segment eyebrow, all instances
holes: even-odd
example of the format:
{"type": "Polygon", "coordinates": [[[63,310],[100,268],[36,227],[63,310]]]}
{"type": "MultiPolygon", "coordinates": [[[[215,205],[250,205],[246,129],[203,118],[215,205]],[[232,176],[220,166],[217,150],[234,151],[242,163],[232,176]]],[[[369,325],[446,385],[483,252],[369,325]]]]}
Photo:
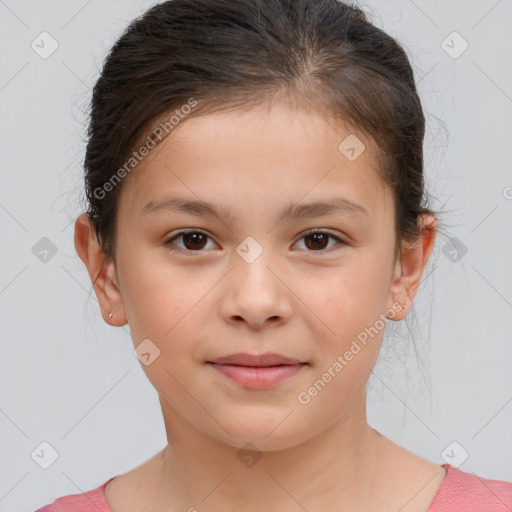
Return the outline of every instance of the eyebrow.
{"type": "MultiPolygon", "coordinates": [[[[280,220],[284,220],[292,218],[313,218],[323,215],[335,213],[347,216],[356,216],[369,217],[369,211],[363,206],[346,198],[339,197],[324,200],[302,204],[297,204],[293,203],[282,209],[279,216],[280,220]]],[[[237,217],[233,213],[230,208],[224,205],[217,207],[211,203],[200,200],[195,200],[177,197],[167,197],[157,201],[153,200],[146,204],[142,209],[142,214],[147,215],[154,214],[158,212],[168,210],[180,213],[185,213],[197,216],[208,216],[222,218],[227,220],[233,223],[237,217]]]]}

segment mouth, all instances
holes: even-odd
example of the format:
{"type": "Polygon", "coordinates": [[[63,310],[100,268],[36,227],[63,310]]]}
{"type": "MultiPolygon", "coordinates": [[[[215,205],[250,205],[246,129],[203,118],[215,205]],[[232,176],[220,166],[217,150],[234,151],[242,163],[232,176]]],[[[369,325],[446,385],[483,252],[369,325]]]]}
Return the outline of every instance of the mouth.
{"type": "Polygon", "coordinates": [[[310,364],[296,359],[289,358],[279,354],[269,353],[264,355],[237,354],[215,359],[206,363],[225,377],[243,387],[251,389],[263,389],[275,387],[282,382],[301,372],[301,370],[310,364]]]}
{"type": "Polygon", "coordinates": [[[217,358],[207,362],[218,364],[227,364],[239,366],[254,367],[270,367],[284,365],[295,365],[304,363],[303,361],[287,357],[283,355],[275,353],[267,353],[258,355],[254,355],[245,353],[239,353],[217,358]]]}

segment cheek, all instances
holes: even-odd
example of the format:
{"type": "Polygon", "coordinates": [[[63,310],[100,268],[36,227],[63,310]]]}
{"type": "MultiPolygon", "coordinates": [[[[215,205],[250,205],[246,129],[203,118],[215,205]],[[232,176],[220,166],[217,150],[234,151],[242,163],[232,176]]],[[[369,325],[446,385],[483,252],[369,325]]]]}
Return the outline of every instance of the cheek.
{"type": "Polygon", "coordinates": [[[383,277],[379,269],[366,263],[362,257],[360,263],[335,268],[323,269],[300,280],[295,280],[294,289],[300,300],[299,304],[304,304],[304,314],[313,321],[317,321],[327,329],[329,337],[342,335],[346,336],[351,326],[364,328],[369,321],[375,321],[385,304],[385,287],[382,282],[383,277]]]}
{"type": "Polygon", "coordinates": [[[157,339],[165,345],[182,326],[188,322],[195,304],[199,301],[204,294],[204,286],[201,282],[200,276],[177,266],[173,266],[161,255],[157,258],[144,258],[143,254],[135,253],[125,259],[124,264],[120,265],[120,279],[123,284],[122,288],[123,302],[129,322],[130,328],[134,342],[138,343],[146,338],[157,339]]]}
{"type": "Polygon", "coordinates": [[[307,326],[317,336],[316,346],[318,353],[316,366],[307,388],[302,389],[304,401],[297,400],[302,408],[305,400],[315,404],[311,408],[305,407],[305,411],[317,410],[328,411],[327,415],[334,420],[344,411],[353,397],[365,392],[365,384],[368,380],[378,357],[386,324],[380,317],[382,311],[382,301],[378,300],[378,290],[375,286],[376,282],[369,273],[362,282],[353,274],[347,272],[330,278],[328,287],[312,284],[306,303],[320,318],[315,315],[307,314],[312,323],[307,326]]]}
{"type": "MultiPolygon", "coordinates": [[[[344,268],[332,269],[300,281],[296,294],[303,300],[298,303],[303,321],[307,323],[307,328],[317,339],[317,348],[319,352],[319,364],[318,371],[322,373],[337,361],[338,356],[344,356],[343,371],[335,375],[351,375],[346,383],[359,380],[360,376],[367,377],[377,358],[386,324],[381,315],[385,313],[386,299],[385,287],[382,283],[383,278],[379,266],[360,258],[358,264],[348,265],[344,268]]],[[[342,385],[343,379],[338,379],[338,385],[342,385]]]]}

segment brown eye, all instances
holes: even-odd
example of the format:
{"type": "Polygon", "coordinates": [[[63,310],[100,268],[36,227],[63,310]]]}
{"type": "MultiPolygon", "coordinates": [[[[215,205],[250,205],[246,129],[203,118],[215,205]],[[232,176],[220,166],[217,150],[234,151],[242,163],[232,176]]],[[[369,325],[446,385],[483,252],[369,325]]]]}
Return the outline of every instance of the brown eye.
{"type": "Polygon", "coordinates": [[[317,231],[311,231],[305,234],[300,240],[306,240],[306,243],[304,244],[309,252],[317,252],[324,251],[328,247],[328,243],[329,239],[335,240],[339,243],[333,245],[346,245],[343,240],[336,236],[326,231],[315,230],[317,231]]]}
{"type": "Polygon", "coordinates": [[[179,252],[205,252],[201,251],[207,245],[207,241],[209,238],[206,234],[200,231],[194,230],[189,230],[187,231],[181,231],[165,242],[165,244],[171,250],[179,252]],[[183,247],[176,246],[173,242],[181,238],[183,241],[183,247]]]}
{"type": "Polygon", "coordinates": [[[193,232],[195,233],[187,233],[183,235],[184,244],[186,248],[191,250],[198,249],[202,249],[205,245],[207,237],[201,233],[193,232]]]}
{"type": "Polygon", "coordinates": [[[320,249],[325,249],[327,245],[328,241],[330,237],[324,233],[313,233],[313,234],[305,236],[305,240],[310,240],[311,242],[310,244],[306,243],[306,246],[310,249],[315,250],[320,249]]]}

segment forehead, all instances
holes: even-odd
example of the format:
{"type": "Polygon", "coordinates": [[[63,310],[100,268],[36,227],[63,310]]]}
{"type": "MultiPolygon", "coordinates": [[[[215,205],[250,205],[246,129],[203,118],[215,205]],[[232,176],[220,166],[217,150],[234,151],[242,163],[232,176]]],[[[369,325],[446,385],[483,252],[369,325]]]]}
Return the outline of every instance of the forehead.
{"type": "Polygon", "coordinates": [[[231,203],[235,218],[241,209],[254,208],[283,210],[283,205],[301,201],[309,202],[341,192],[348,199],[363,206],[375,217],[381,209],[389,209],[391,192],[377,173],[378,156],[371,140],[360,133],[356,133],[345,124],[328,119],[314,111],[293,109],[283,102],[242,111],[231,111],[205,114],[185,119],[133,169],[122,191],[119,207],[133,214],[140,214],[148,204],[176,194],[217,204],[231,203]]]}

